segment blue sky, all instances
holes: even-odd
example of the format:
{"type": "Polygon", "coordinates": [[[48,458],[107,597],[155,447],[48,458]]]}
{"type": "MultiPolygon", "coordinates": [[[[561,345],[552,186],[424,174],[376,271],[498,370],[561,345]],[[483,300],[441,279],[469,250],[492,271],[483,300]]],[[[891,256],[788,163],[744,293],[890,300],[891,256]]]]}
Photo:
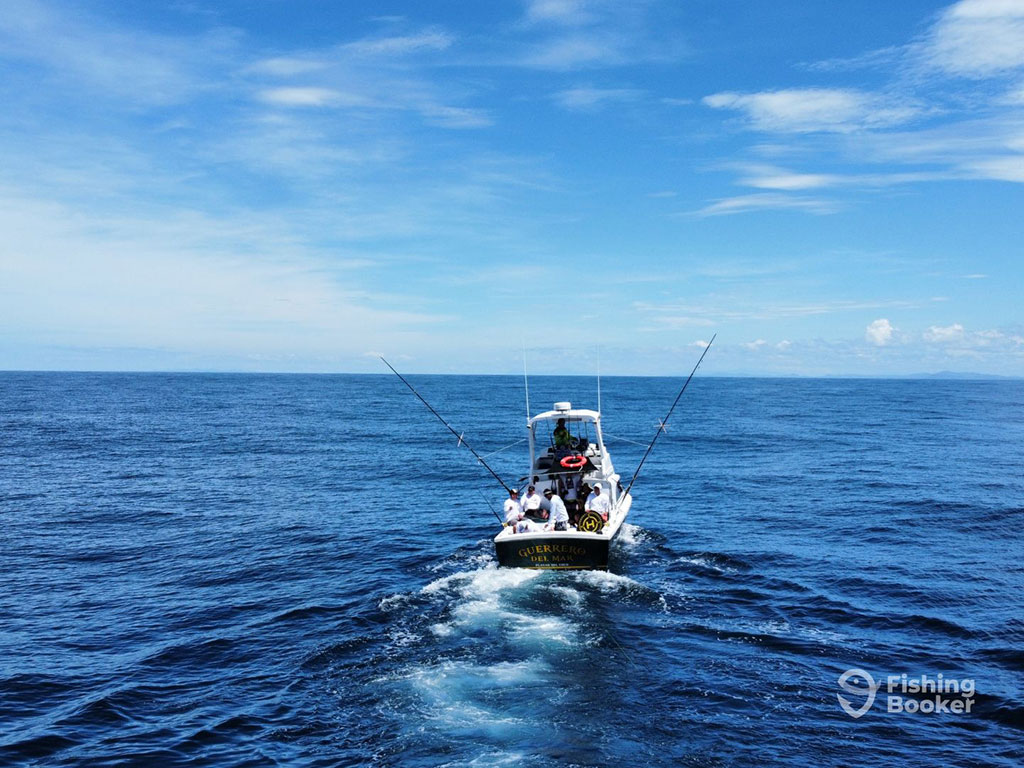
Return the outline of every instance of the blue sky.
{"type": "Polygon", "coordinates": [[[382,371],[376,352],[408,371],[506,373],[520,370],[524,342],[533,372],[591,373],[600,359],[605,373],[673,374],[687,371],[711,333],[719,337],[704,366],[709,374],[892,375],[945,370],[1024,375],[1024,236],[1024,0],[964,0],[958,3],[807,0],[792,2],[543,0],[478,3],[340,2],[294,0],[157,2],[5,0],[0,27],[0,369],[382,371]]]}

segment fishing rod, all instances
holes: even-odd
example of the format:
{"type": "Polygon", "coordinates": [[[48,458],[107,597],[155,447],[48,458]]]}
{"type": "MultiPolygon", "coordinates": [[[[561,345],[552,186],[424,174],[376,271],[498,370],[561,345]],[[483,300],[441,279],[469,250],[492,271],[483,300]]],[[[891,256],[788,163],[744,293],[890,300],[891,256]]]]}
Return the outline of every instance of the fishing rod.
{"type": "Polygon", "coordinates": [[[659,424],[657,432],[648,447],[644,455],[623,495],[628,495],[644,463],[651,452],[658,437],[666,428],[668,421],[681,397],[697,370],[718,334],[714,334],[708,343],[686,381],[680,390],[666,416],[659,424]]]}
{"type": "Polygon", "coordinates": [[[478,490],[478,492],[492,512],[496,517],[499,521],[503,527],[510,525],[503,520],[497,512],[489,499],[482,492],[478,490]]]}
{"type": "Polygon", "coordinates": [[[430,411],[450,432],[458,438],[458,444],[466,447],[473,455],[490,473],[502,486],[508,493],[512,490],[475,450],[470,445],[465,439],[463,435],[457,432],[416,390],[382,355],[380,358],[391,370],[430,411]]]}

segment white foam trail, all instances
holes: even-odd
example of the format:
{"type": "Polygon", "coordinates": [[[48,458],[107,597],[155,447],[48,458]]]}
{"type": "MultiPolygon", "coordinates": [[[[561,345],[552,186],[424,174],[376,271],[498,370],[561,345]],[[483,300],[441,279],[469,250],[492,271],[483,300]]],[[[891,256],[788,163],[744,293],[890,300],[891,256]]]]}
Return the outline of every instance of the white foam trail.
{"type": "Polygon", "coordinates": [[[623,523],[618,536],[616,540],[619,545],[631,549],[635,548],[645,542],[647,538],[646,531],[639,526],[628,523],[623,523]]]}
{"type": "Polygon", "coordinates": [[[403,593],[398,593],[386,596],[378,602],[379,609],[385,612],[389,612],[398,609],[408,602],[409,596],[403,593]]]}
{"type": "Polygon", "coordinates": [[[458,573],[435,580],[420,590],[424,594],[434,596],[450,594],[454,599],[450,621],[433,625],[430,630],[439,637],[449,637],[456,632],[468,633],[484,629],[509,633],[520,648],[541,650],[552,645],[570,645],[576,642],[577,628],[572,622],[562,617],[516,611],[507,605],[508,599],[525,584],[539,578],[542,572],[523,569],[502,569],[492,566],[468,573],[458,573]]]}
{"type": "Polygon", "coordinates": [[[541,572],[534,570],[507,568],[499,568],[492,563],[487,567],[474,571],[457,573],[434,580],[421,589],[421,593],[429,595],[437,594],[451,588],[465,596],[478,595],[516,587],[539,576],[541,572]]]}
{"type": "Polygon", "coordinates": [[[713,562],[710,558],[701,556],[695,557],[681,557],[677,558],[677,562],[682,562],[714,570],[720,573],[728,573],[732,574],[737,573],[737,569],[725,566],[721,566],[713,562]]]}
{"type": "Polygon", "coordinates": [[[552,593],[558,595],[569,608],[574,610],[578,610],[582,604],[584,599],[584,595],[572,588],[560,585],[552,585],[549,588],[552,593]]]}
{"type": "Polygon", "coordinates": [[[497,710],[485,700],[497,689],[544,685],[549,666],[539,658],[521,661],[482,665],[456,661],[445,661],[437,664],[416,666],[396,675],[379,678],[374,682],[385,683],[403,682],[410,686],[416,702],[415,711],[425,724],[450,734],[466,734],[483,735],[498,742],[506,740],[515,732],[523,732],[533,726],[528,720],[497,710]]]}
{"type": "Polygon", "coordinates": [[[468,760],[462,760],[454,762],[447,762],[440,765],[440,768],[471,768],[513,765],[520,765],[525,759],[525,755],[521,753],[495,752],[478,756],[468,760]]]}
{"type": "Polygon", "coordinates": [[[613,573],[609,571],[579,571],[576,575],[578,580],[597,588],[603,593],[607,594],[619,591],[627,591],[634,588],[645,589],[642,585],[629,577],[613,573]]]}

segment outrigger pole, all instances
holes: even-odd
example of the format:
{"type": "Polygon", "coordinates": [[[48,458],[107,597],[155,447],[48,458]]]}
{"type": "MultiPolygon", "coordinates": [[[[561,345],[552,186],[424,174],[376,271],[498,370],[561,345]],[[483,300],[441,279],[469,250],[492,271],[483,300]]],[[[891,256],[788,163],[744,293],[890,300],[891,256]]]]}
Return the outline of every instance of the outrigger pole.
{"type": "Polygon", "coordinates": [[[502,486],[508,492],[512,491],[501,478],[471,446],[465,439],[463,435],[457,432],[413,387],[406,378],[401,375],[382,355],[380,358],[392,371],[413,393],[450,432],[458,438],[458,444],[466,447],[473,455],[490,473],[502,486]]]}
{"type": "Polygon", "coordinates": [[[644,455],[623,495],[628,495],[631,488],[640,472],[641,469],[648,456],[651,452],[658,437],[666,429],[668,421],[681,397],[697,370],[718,334],[714,334],[708,343],[686,381],[680,390],[666,416],[659,424],[657,432],[648,447],[644,455]]]}

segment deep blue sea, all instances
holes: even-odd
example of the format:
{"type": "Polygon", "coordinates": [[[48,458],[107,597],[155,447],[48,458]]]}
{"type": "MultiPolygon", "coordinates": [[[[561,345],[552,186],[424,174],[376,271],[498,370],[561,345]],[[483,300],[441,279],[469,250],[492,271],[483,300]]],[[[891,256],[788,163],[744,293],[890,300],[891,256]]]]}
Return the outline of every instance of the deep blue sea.
{"type": "MultiPolygon", "coordinates": [[[[4,373],[0,386],[0,766],[843,766],[873,764],[1020,766],[1024,754],[1024,381],[694,379],[634,488],[634,504],[609,572],[543,572],[497,569],[490,540],[498,527],[486,501],[500,508],[504,491],[393,376],[4,373]],[[885,691],[856,719],[840,708],[837,679],[853,667],[884,681],[889,674],[974,681],[971,713],[888,712],[885,691]]],[[[411,380],[482,455],[524,438],[525,410],[521,377],[413,376],[411,380]]],[[[614,464],[628,477],[682,382],[673,378],[604,378],[602,404],[614,464]]],[[[593,378],[534,377],[529,388],[534,412],[566,399],[583,408],[597,404],[593,378]]],[[[524,442],[487,459],[509,481],[527,472],[524,442]]]]}

